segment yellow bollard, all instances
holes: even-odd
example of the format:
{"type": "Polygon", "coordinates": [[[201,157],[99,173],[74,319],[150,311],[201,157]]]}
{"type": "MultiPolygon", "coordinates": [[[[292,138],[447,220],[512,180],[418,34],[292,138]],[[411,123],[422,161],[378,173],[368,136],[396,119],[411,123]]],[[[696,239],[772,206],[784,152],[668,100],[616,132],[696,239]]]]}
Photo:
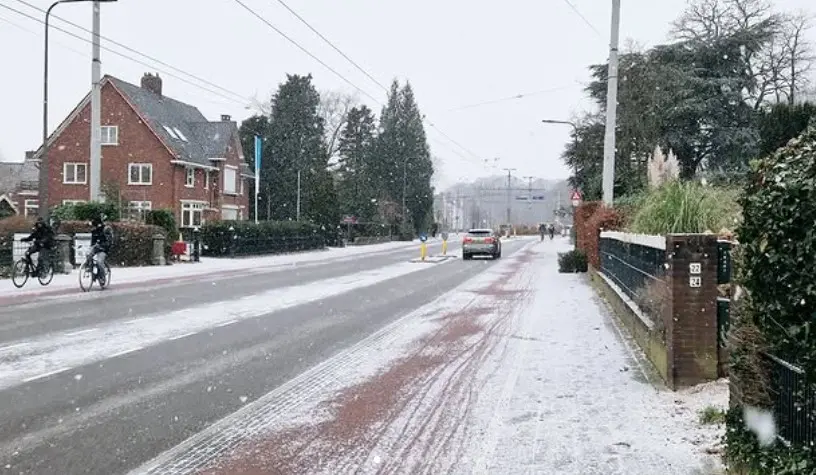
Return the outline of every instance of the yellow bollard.
{"type": "Polygon", "coordinates": [[[425,242],[421,242],[420,249],[420,257],[422,261],[425,261],[427,254],[427,246],[425,242]]]}
{"type": "Polygon", "coordinates": [[[447,246],[447,242],[448,241],[444,240],[442,242],[442,255],[445,256],[446,254],[447,246]]]}

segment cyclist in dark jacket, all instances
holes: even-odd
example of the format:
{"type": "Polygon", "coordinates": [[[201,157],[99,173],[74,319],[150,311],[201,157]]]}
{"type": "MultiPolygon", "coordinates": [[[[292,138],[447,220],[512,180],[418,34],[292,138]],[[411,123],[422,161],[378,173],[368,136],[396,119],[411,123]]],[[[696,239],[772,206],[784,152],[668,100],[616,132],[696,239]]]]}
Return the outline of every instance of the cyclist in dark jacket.
{"type": "Polygon", "coordinates": [[[29,266],[33,267],[32,254],[38,254],[38,260],[36,268],[38,275],[43,269],[43,265],[47,256],[48,252],[43,253],[42,250],[49,251],[53,248],[54,236],[53,230],[41,216],[37,220],[30,235],[20,240],[23,242],[32,242],[25,254],[25,257],[28,262],[29,266]]]}
{"type": "Polygon", "coordinates": [[[112,230],[106,225],[101,217],[97,217],[92,220],[91,243],[91,253],[96,256],[98,264],[98,277],[100,282],[105,282],[106,277],[105,272],[105,261],[108,253],[109,253],[113,243],[112,230]]]}

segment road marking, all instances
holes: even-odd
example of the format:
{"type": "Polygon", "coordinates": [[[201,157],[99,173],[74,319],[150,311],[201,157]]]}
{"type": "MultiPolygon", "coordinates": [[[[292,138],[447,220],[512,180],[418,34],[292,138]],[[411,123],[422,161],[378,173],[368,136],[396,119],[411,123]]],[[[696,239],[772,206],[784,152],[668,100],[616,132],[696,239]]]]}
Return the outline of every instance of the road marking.
{"type": "Polygon", "coordinates": [[[140,346],[136,346],[138,347],[131,348],[114,354],[109,356],[108,358],[114,358],[120,356],[140,350],[144,348],[145,347],[140,346]]]}
{"type": "Polygon", "coordinates": [[[71,369],[68,367],[64,367],[62,368],[35,376],[24,379],[23,380],[24,384],[25,383],[33,381],[51,376],[68,370],[71,369]]]}
{"type": "Polygon", "coordinates": [[[29,343],[23,342],[22,343],[12,344],[14,345],[9,345],[4,347],[0,347],[0,351],[3,351],[21,347],[25,346],[29,343]]]}
{"type": "Polygon", "coordinates": [[[124,324],[132,324],[139,323],[143,321],[149,319],[147,318],[139,318],[130,320],[124,322],[124,324]]]}
{"type": "Polygon", "coordinates": [[[216,325],[215,327],[223,327],[237,322],[238,321],[237,319],[233,319],[216,325]]]}
{"type": "Polygon", "coordinates": [[[90,328],[92,329],[88,329],[77,331],[66,333],[65,336],[74,336],[92,332],[98,330],[98,328],[90,328]]]}
{"type": "Polygon", "coordinates": [[[190,332],[186,333],[169,338],[170,341],[175,340],[181,339],[195,334],[195,332],[190,332]]]}

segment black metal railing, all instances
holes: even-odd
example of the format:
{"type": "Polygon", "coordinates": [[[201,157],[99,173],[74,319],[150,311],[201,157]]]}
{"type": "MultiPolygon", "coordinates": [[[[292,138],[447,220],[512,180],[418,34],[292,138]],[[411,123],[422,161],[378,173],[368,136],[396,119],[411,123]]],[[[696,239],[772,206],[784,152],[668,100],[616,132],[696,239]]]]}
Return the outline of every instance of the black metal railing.
{"type": "Polygon", "coordinates": [[[603,236],[600,240],[600,260],[601,272],[615,283],[629,298],[636,300],[639,290],[654,282],[665,284],[665,273],[666,255],[665,250],[653,247],[623,241],[603,236]]]}
{"type": "MultiPolygon", "coordinates": [[[[731,284],[732,276],[732,260],[731,256],[732,248],[732,242],[725,240],[718,240],[717,247],[717,285],[731,284]]],[[[721,348],[725,348],[727,344],[727,333],[730,327],[730,293],[718,296],[717,303],[717,326],[718,344],[721,348]]]]}
{"type": "Polygon", "coordinates": [[[803,369],[780,358],[770,355],[766,355],[770,363],[770,384],[774,415],[777,427],[777,434],[780,439],[794,446],[804,445],[809,446],[816,444],[816,382],[808,381],[806,373],[803,369]]]}
{"type": "Polygon", "coordinates": [[[203,250],[203,255],[208,256],[238,257],[242,256],[279,254],[325,248],[325,241],[323,235],[311,235],[309,236],[300,236],[243,238],[237,236],[232,239],[224,239],[213,242],[207,243],[203,250]]]}

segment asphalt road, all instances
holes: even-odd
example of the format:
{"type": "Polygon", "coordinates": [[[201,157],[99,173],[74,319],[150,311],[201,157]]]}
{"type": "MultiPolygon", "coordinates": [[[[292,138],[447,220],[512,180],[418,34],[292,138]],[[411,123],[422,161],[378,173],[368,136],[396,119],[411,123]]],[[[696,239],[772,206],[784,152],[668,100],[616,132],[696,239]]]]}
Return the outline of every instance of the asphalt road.
{"type": "MultiPolygon", "coordinates": [[[[431,301],[493,264],[488,260],[456,261],[440,264],[416,263],[427,268],[335,295],[195,332],[104,358],[48,376],[20,382],[0,390],[0,474],[91,474],[110,475],[130,471],[222,418],[407,313],[431,301]]],[[[99,325],[126,325],[131,319],[249,297],[284,287],[318,285],[322,281],[394,265],[416,258],[416,250],[410,249],[293,267],[264,270],[248,268],[248,272],[146,288],[125,288],[0,307],[0,367],[15,357],[10,345],[25,347],[26,342],[82,332],[99,325]]],[[[523,245],[520,241],[505,242],[503,256],[510,256],[523,245]]]]}

